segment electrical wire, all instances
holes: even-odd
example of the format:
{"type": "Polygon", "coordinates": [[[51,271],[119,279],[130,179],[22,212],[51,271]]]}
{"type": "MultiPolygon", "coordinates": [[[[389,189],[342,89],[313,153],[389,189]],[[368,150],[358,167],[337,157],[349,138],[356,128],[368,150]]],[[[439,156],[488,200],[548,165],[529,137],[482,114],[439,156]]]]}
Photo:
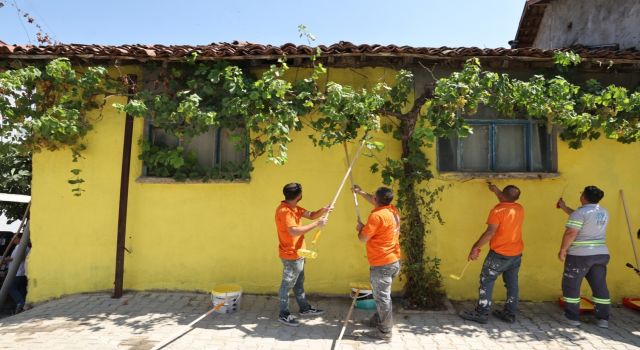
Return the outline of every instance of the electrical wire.
{"type": "Polygon", "coordinates": [[[58,42],[56,34],[48,24],[44,18],[37,10],[35,5],[36,4],[29,0],[26,1],[30,4],[33,11],[38,17],[46,27],[48,31],[48,33],[51,33],[54,40],[54,42],[58,42]]]}
{"type": "Polygon", "coordinates": [[[13,6],[16,10],[17,15],[18,17],[18,19],[22,27],[23,28],[28,39],[29,44],[33,44],[27,29],[22,20],[22,16],[21,15],[20,10],[15,0],[13,0],[13,6]]]}

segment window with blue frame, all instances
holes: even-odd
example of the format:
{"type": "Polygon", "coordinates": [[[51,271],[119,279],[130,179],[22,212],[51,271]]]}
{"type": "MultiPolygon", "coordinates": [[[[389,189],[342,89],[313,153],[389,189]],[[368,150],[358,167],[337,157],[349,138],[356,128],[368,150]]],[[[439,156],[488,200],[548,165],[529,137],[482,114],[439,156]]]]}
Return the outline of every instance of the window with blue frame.
{"type": "Polygon", "coordinates": [[[474,118],[467,120],[473,129],[473,134],[465,138],[460,137],[440,138],[438,142],[438,167],[441,172],[556,172],[556,158],[555,135],[545,124],[530,120],[514,119],[486,119],[474,118]]]}
{"type": "MultiPolygon", "coordinates": [[[[185,141],[183,146],[185,153],[193,153],[197,158],[198,164],[205,169],[209,169],[221,166],[225,164],[241,164],[248,161],[249,157],[248,150],[244,147],[238,147],[234,139],[239,137],[246,132],[245,129],[239,129],[232,131],[225,128],[215,128],[211,127],[207,132],[185,141]]],[[[148,124],[148,140],[153,145],[162,145],[172,147],[178,146],[178,140],[161,129],[148,124]]]]}

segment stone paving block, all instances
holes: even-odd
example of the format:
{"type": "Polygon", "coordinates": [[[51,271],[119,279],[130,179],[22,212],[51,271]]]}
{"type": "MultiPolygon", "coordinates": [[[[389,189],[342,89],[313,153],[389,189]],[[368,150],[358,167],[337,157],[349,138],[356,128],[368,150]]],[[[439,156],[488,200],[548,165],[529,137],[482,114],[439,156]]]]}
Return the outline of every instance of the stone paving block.
{"type": "MultiPolygon", "coordinates": [[[[0,349],[125,349],[148,350],[210,309],[211,303],[209,295],[192,293],[146,293],[127,293],[122,300],[115,300],[105,293],[70,296],[39,305],[21,314],[0,320],[0,349]]],[[[581,328],[567,327],[563,322],[562,311],[553,303],[522,303],[521,314],[515,324],[508,324],[492,318],[486,326],[464,321],[451,312],[396,314],[394,336],[392,343],[370,342],[360,338],[344,339],[343,349],[475,349],[490,350],[513,349],[637,349],[640,345],[640,315],[625,309],[613,308],[609,331],[595,327],[592,317],[585,316],[581,328]]],[[[350,302],[348,298],[311,298],[313,303],[327,312],[321,317],[301,318],[302,326],[295,328],[287,327],[277,322],[277,299],[271,296],[245,295],[239,312],[232,314],[216,314],[203,320],[191,331],[170,345],[167,349],[329,349],[339,332],[350,302]]],[[[347,330],[347,336],[368,329],[362,322],[372,315],[371,311],[356,309],[347,330]]],[[[455,312],[474,307],[470,302],[454,303],[455,312]]],[[[292,311],[296,312],[295,302],[291,300],[292,311]]]]}

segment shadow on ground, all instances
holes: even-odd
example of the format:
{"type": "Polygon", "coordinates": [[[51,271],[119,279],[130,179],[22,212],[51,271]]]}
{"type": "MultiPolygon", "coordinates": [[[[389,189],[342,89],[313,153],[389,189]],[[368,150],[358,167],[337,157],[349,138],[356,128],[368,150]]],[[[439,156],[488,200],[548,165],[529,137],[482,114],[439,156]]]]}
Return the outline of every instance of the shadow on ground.
{"type": "MultiPolygon", "coordinates": [[[[211,301],[208,295],[191,293],[128,293],[121,299],[111,299],[106,293],[71,296],[45,303],[23,313],[0,320],[0,348],[37,348],[50,349],[52,345],[59,344],[68,349],[130,349],[147,350],[178,331],[195,319],[209,310],[211,301]]],[[[464,321],[454,314],[445,312],[418,314],[406,314],[396,313],[394,338],[390,344],[367,341],[361,337],[353,337],[368,328],[361,321],[369,318],[373,311],[355,310],[343,343],[346,348],[405,348],[414,346],[436,348],[469,348],[479,344],[486,348],[494,344],[509,348],[519,347],[523,342],[532,347],[562,348],[575,346],[600,348],[621,347],[640,347],[640,314],[621,308],[613,308],[610,330],[597,328],[587,317],[579,329],[563,324],[561,309],[555,303],[521,303],[521,312],[516,323],[508,324],[495,319],[484,325],[464,321]]],[[[271,348],[330,349],[338,335],[350,304],[348,298],[312,298],[315,306],[326,311],[324,315],[312,318],[301,318],[302,327],[288,327],[277,322],[277,297],[245,295],[239,312],[231,314],[215,314],[202,320],[190,331],[169,345],[166,349],[203,348],[241,348],[246,349],[271,348]]],[[[453,303],[457,310],[474,307],[470,302],[453,303]]]]}

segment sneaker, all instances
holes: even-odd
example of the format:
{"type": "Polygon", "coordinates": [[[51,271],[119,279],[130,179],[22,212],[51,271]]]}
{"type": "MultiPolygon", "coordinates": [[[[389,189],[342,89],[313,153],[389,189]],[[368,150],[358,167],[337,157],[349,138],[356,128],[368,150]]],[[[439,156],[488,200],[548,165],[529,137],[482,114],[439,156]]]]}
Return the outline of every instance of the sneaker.
{"type": "Polygon", "coordinates": [[[278,319],[279,322],[284,324],[288,326],[296,327],[300,326],[300,324],[298,320],[292,315],[288,315],[284,316],[280,315],[278,319]]]}
{"type": "Polygon", "coordinates": [[[300,311],[300,315],[303,316],[312,316],[321,315],[325,312],[323,310],[312,308],[314,307],[310,307],[309,309],[302,311],[300,311]]]}
{"type": "Polygon", "coordinates": [[[514,323],[516,320],[516,315],[506,310],[498,310],[500,309],[492,311],[494,312],[491,313],[496,317],[505,322],[510,323],[514,323]]]}
{"type": "Polygon", "coordinates": [[[364,336],[371,339],[378,340],[387,341],[391,341],[392,337],[392,332],[383,332],[377,329],[375,330],[371,330],[363,333],[364,336]]]}
{"type": "Polygon", "coordinates": [[[474,310],[470,311],[464,311],[459,314],[460,317],[466,320],[477,322],[482,324],[486,324],[488,321],[488,315],[485,315],[481,314],[474,310]]]}
{"type": "Polygon", "coordinates": [[[572,320],[570,319],[565,316],[564,318],[564,322],[569,325],[572,326],[577,327],[581,325],[581,322],[578,320],[572,320]]]}
{"type": "Polygon", "coordinates": [[[609,325],[608,320],[604,319],[598,319],[596,325],[600,328],[609,328],[609,325]]]}

